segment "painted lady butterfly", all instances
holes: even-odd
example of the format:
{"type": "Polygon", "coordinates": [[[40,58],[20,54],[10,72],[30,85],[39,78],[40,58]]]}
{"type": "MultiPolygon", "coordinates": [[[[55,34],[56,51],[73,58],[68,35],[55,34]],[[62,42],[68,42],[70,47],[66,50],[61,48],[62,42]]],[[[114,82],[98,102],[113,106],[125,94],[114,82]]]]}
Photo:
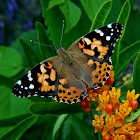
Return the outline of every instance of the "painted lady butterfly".
{"type": "Polygon", "coordinates": [[[56,46],[59,56],[54,56],[45,60],[26,73],[21,79],[17,81],[13,88],[12,93],[16,96],[21,98],[34,96],[45,97],[51,97],[55,100],[59,102],[64,102],[70,104],[78,102],[82,100],[86,97],[87,91],[85,86],[83,82],[85,82],[89,86],[95,89],[101,87],[105,82],[109,76],[112,62],[111,61],[111,57],[116,43],[122,34],[122,30],[123,26],[119,23],[112,23],[95,30],[83,36],[77,40],[66,50],[59,46],[56,46]]]}

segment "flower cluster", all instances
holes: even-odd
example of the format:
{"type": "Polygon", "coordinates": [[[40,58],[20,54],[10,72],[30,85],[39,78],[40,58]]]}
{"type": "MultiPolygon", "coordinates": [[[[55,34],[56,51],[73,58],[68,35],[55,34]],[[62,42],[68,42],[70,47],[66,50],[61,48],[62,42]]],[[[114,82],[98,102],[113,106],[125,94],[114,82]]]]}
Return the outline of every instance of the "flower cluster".
{"type": "Polygon", "coordinates": [[[96,101],[98,104],[96,111],[97,111],[101,110],[102,114],[99,115],[95,114],[94,116],[94,120],[92,120],[92,124],[95,128],[95,133],[99,131],[103,136],[103,140],[135,140],[140,139],[140,116],[137,121],[138,122],[126,121],[126,120],[132,111],[136,109],[138,106],[137,98],[139,97],[139,94],[135,94],[135,90],[129,91],[130,90],[127,91],[126,100],[122,100],[120,99],[121,93],[121,89],[116,89],[115,87],[111,87],[114,81],[114,73],[115,72],[111,71],[111,74],[104,86],[103,86],[99,89],[95,90],[91,88],[87,87],[88,95],[80,104],[81,107],[83,107],[85,112],[89,112],[91,109],[87,111],[84,109],[91,106],[90,101],[96,101]],[[81,106],[82,104],[82,102],[86,104],[83,106],[81,106]]]}
{"type": "MultiPolygon", "coordinates": [[[[89,101],[96,101],[96,103],[99,99],[99,97],[103,92],[103,90],[105,94],[108,95],[109,93],[110,88],[114,81],[114,71],[111,71],[110,73],[110,77],[109,77],[104,85],[100,88],[95,90],[90,87],[89,86],[85,84],[85,87],[86,85],[88,95],[87,96],[84,100],[80,102],[80,107],[81,105],[82,109],[83,107],[85,112],[90,112],[91,110],[91,102],[89,101]]],[[[104,102],[103,105],[104,107],[104,102]]]]}
{"type": "Polygon", "coordinates": [[[34,0],[30,1],[26,0],[18,1],[20,0],[4,0],[6,1],[1,1],[0,8],[0,44],[6,45],[10,45],[16,37],[17,38],[23,31],[32,29],[34,26],[35,21],[43,21],[42,17],[40,16],[42,11],[41,12],[41,7],[39,1],[34,0]]]}

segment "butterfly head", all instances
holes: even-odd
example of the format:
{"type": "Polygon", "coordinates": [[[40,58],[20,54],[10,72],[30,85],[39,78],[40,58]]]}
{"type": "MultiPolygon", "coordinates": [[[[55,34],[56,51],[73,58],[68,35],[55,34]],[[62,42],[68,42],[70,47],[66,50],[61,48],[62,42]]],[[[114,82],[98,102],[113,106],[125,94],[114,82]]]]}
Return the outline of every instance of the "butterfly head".
{"type": "Polygon", "coordinates": [[[58,55],[59,54],[64,51],[64,48],[57,45],[56,47],[57,51],[58,55]]]}

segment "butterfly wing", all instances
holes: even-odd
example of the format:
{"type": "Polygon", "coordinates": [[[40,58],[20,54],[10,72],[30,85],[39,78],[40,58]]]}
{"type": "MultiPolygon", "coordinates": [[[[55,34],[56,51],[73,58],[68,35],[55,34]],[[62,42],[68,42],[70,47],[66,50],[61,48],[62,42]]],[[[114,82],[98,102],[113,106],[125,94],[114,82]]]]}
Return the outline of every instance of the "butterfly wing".
{"type": "Polygon", "coordinates": [[[74,42],[68,49],[68,52],[71,53],[72,51],[73,55],[74,53],[73,58],[77,64],[81,73],[81,79],[92,88],[98,88],[102,86],[110,75],[110,71],[112,63],[111,61],[111,57],[113,53],[114,49],[116,43],[120,37],[122,33],[122,25],[119,23],[112,23],[95,30],[83,36],[79,39],[74,42]]]}
{"type": "Polygon", "coordinates": [[[32,69],[27,72],[21,79],[16,82],[13,88],[12,92],[15,96],[23,98],[27,97],[36,96],[43,97],[56,96],[57,92],[58,78],[55,69],[53,67],[52,63],[55,63],[57,61],[58,57],[59,56],[56,56],[51,58],[46,60],[47,61],[42,62],[36,66],[32,69]]]}
{"type": "MultiPolygon", "coordinates": [[[[82,81],[77,78],[79,75],[78,71],[77,74],[73,74],[71,70],[62,62],[59,56],[54,56],[56,57],[52,57],[42,62],[36,66],[32,69],[27,72],[21,79],[17,81],[13,88],[12,93],[16,96],[22,98],[34,96],[45,97],[51,97],[55,100],[59,102],[63,102],[71,104],[71,103],[75,103],[82,100],[86,95],[86,89],[82,81]]],[[[74,66],[73,67],[76,71],[76,66],[74,66]]]]}

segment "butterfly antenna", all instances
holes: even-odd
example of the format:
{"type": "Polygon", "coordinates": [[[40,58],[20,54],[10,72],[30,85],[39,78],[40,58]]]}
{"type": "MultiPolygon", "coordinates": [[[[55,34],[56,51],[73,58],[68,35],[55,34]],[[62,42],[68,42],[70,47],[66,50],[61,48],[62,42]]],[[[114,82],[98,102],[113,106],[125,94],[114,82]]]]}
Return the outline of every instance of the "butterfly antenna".
{"type": "Polygon", "coordinates": [[[63,19],[62,30],[60,42],[60,47],[61,45],[62,38],[63,34],[64,24],[65,21],[63,19]]]}
{"type": "Polygon", "coordinates": [[[32,40],[29,41],[40,45],[42,45],[51,47],[55,47],[54,46],[43,44],[36,42],[32,40]]]}

